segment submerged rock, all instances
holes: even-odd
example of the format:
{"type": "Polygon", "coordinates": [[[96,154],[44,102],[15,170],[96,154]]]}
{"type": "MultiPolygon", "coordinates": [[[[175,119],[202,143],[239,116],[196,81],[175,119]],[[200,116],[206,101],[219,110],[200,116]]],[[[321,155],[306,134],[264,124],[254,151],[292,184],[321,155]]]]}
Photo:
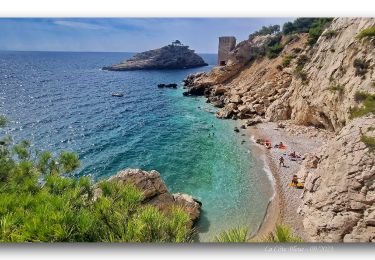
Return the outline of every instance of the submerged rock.
{"type": "Polygon", "coordinates": [[[110,66],[104,67],[101,69],[106,70],[117,71],[140,70],[165,69],[182,69],[199,67],[208,65],[203,59],[192,50],[189,49],[189,46],[182,45],[179,41],[176,41],[171,44],[158,49],[151,50],[134,55],[133,57],[121,63],[110,66]]]}
{"type": "Polygon", "coordinates": [[[173,83],[169,84],[158,84],[158,88],[171,88],[176,89],[177,88],[177,84],[176,83],[173,83]]]}

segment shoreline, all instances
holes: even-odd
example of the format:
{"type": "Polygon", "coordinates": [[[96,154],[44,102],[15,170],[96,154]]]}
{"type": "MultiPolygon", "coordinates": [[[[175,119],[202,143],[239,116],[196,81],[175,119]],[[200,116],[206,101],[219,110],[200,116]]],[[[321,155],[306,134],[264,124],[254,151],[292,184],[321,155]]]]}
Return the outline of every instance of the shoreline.
{"type": "MultiPolygon", "coordinates": [[[[287,150],[283,151],[276,148],[266,149],[264,146],[258,145],[254,142],[254,153],[259,153],[263,160],[265,170],[269,170],[272,176],[274,194],[268,204],[264,218],[257,231],[251,238],[259,239],[273,232],[277,224],[284,224],[291,228],[293,234],[298,236],[305,240],[306,238],[302,222],[302,217],[296,212],[301,203],[300,198],[304,189],[299,190],[289,186],[293,175],[298,173],[303,161],[289,161],[287,156],[282,153],[289,153],[295,151],[303,156],[305,154],[320,147],[327,138],[321,134],[321,131],[314,128],[294,125],[286,121],[286,128],[282,129],[277,127],[277,122],[268,122],[259,124],[240,130],[245,134],[247,139],[253,141],[254,138],[266,138],[270,140],[273,146],[281,141],[287,146],[287,150]],[[279,156],[284,156],[286,167],[279,167],[278,162],[279,156]]],[[[238,128],[242,124],[247,120],[238,120],[238,128]]]]}

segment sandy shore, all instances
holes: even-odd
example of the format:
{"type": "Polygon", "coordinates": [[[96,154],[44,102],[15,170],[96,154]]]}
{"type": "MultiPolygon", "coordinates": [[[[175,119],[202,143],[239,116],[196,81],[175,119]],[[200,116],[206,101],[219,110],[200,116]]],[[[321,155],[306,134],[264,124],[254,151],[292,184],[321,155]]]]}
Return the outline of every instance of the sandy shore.
{"type": "MultiPolygon", "coordinates": [[[[256,149],[261,151],[266,166],[272,173],[274,181],[274,189],[275,193],[273,198],[268,207],[266,216],[257,234],[258,237],[264,236],[273,231],[276,225],[282,223],[292,228],[294,234],[304,239],[306,239],[301,216],[296,212],[301,203],[301,195],[304,190],[295,188],[289,186],[293,175],[297,173],[301,166],[302,161],[291,161],[283,154],[295,151],[299,154],[303,155],[321,146],[326,138],[325,133],[313,128],[307,127],[295,126],[286,122],[286,128],[282,129],[277,127],[277,123],[270,122],[268,123],[262,123],[240,131],[246,134],[248,138],[252,140],[260,138],[266,138],[270,140],[273,146],[278,143],[282,142],[287,146],[287,151],[274,148],[268,149],[258,144],[256,149]],[[279,166],[279,161],[280,156],[284,156],[286,168],[279,166]]],[[[239,125],[244,124],[240,120],[239,125]]]]}

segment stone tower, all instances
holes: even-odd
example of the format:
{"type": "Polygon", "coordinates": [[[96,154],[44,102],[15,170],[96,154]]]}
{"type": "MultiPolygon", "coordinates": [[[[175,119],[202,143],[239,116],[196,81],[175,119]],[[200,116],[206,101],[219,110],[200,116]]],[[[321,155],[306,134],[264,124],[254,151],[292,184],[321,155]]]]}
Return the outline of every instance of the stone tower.
{"type": "Polygon", "coordinates": [[[224,37],[219,37],[218,57],[218,66],[225,66],[227,63],[230,50],[231,51],[235,48],[236,42],[236,38],[232,36],[222,36],[224,37]]]}

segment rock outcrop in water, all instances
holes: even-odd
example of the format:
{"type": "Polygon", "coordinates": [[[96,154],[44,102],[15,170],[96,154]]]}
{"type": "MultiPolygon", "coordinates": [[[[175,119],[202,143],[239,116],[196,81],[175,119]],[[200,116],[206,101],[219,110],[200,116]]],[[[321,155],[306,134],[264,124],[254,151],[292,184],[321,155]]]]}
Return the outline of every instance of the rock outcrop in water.
{"type": "Polygon", "coordinates": [[[190,75],[185,79],[186,95],[205,95],[210,103],[221,108],[217,113],[218,118],[246,119],[259,118],[268,121],[288,120],[294,124],[326,129],[337,135],[317,151],[306,156],[306,161],[298,174],[304,180],[306,188],[302,197],[302,205],[299,211],[303,218],[303,222],[309,241],[323,242],[357,242],[362,241],[375,242],[375,155],[364,141],[363,137],[367,136],[372,143],[375,139],[375,117],[372,115],[353,120],[352,113],[357,109],[367,107],[370,114],[374,112],[375,92],[375,61],[374,36],[362,38],[357,37],[362,30],[375,26],[375,18],[335,18],[312,47],[307,46],[308,34],[301,33],[290,36],[282,35],[281,42],[283,49],[277,58],[269,59],[263,53],[266,45],[276,36],[272,35],[252,37],[236,46],[230,54],[227,65],[215,68],[210,72],[190,75]],[[365,105],[366,94],[368,98],[365,105]]]}
{"type": "Polygon", "coordinates": [[[208,65],[203,59],[187,46],[183,45],[176,41],[176,42],[158,49],[151,50],[134,55],[132,58],[125,61],[121,63],[110,66],[104,67],[101,69],[106,70],[117,71],[140,70],[167,69],[182,69],[199,67],[208,65]]]}
{"type": "MultiPolygon", "coordinates": [[[[148,172],[138,169],[126,169],[119,172],[115,175],[109,178],[108,181],[113,182],[118,182],[122,184],[131,183],[136,187],[143,192],[144,198],[144,203],[155,205],[160,210],[167,213],[172,206],[179,206],[188,214],[191,220],[191,225],[200,217],[200,210],[202,203],[195,199],[190,195],[178,193],[172,194],[169,192],[167,187],[161,177],[159,172],[152,170],[148,172]]],[[[101,193],[100,188],[95,189],[95,198],[99,197],[101,193]]]]}

